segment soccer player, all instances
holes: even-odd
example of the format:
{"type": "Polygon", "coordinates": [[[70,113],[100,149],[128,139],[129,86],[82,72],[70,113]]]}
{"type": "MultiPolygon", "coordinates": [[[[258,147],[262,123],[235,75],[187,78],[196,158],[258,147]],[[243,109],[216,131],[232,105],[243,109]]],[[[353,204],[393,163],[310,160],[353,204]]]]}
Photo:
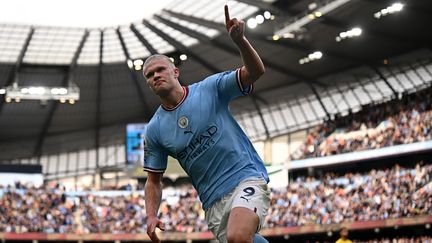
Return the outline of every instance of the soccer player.
{"type": "Polygon", "coordinates": [[[181,86],[178,79],[180,72],[165,55],[154,55],[147,58],[143,68],[143,74],[149,86],[160,99],[161,104],[146,128],[144,147],[144,168],[148,173],[145,189],[145,197],[147,217],[147,233],[153,242],[161,242],[155,232],[156,227],[164,231],[164,226],[157,216],[162,194],[161,182],[167,165],[167,156],[169,155],[177,159],[190,178],[202,202],[209,228],[220,242],[267,242],[258,232],[263,224],[269,206],[268,175],[264,165],[250,141],[230,113],[228,105],[232,99],[252,92],[252,84],[265,72],[265,68],[259,56],[244,35],[244,21],[230,18],[228,6],[225,6],[225,16],[226,28],[232,40],[238,48],[244,65],[236,70],[218,73],[190,86],[181,86]]]}
{"type": "Polygon", "coordinates": [[[348,238],[348,229],[347,227],[343,227],[342,229],[341,227],[340,234],[340,238],[335,242],[338,243],[351,243],[353,242],[349,239],[348,238]]]}

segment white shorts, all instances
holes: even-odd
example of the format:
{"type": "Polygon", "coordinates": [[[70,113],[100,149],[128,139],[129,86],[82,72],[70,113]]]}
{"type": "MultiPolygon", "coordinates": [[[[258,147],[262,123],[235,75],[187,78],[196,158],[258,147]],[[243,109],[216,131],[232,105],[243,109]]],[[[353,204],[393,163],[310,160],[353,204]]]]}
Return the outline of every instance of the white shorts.
{"type": "Polygon", "coordinates": [[[208,224],[209,230],[211,230],[217,239],[222,243],[227,242],[226,237],[228,220],[231,210],[236,207],[245,207],[255,212],[259,218],[259,224],[257,229],[257,233],[261,228],[265,222],[265,218],[268,212],[270,201],[270,193],[266,181],[262,178],[249,178],[239,183],[239,184],[235,189],[213,204],[206,212],[206,220],[208,224]]]}

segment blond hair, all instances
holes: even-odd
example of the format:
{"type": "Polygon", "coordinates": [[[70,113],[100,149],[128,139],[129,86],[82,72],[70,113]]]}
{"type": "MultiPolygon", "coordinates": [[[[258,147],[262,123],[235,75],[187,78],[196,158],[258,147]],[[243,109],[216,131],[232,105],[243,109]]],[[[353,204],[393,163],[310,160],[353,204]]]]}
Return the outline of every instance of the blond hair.
{"type": "Polygon", "coordinates": [[[175,67],[174,63],[171,60],[168,56],[161,54],[156,54],[149,56],[145,61],[143,67],[143,71],[144,71],[147,65],[155,59],[163,59],[167,61],[175,67]]]}

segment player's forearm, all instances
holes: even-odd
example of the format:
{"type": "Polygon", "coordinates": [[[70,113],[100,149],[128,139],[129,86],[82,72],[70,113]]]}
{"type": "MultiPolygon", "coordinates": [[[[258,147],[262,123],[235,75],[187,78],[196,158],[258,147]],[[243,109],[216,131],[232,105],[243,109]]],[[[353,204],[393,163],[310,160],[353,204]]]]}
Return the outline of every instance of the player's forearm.
{"type": "Polygon", "coordinates": [[[245,87],[255,82],[260,76],[264,74],[265,71],[265,67],[259,55],[247,39],[244,37],[240,40],[235,42],[240,52],[246,74],[244,78],[242,74],[242,83],[245,87]]]}
{"type": "Polygon", "coordinates": [[[162,194],[162,189],[161,182],[149,182],[149,178],[145,185],[145,195],[146,211],[147,215],[149,218],[153,217],[157,217],[157,213],[160,205],[162,194]]]}

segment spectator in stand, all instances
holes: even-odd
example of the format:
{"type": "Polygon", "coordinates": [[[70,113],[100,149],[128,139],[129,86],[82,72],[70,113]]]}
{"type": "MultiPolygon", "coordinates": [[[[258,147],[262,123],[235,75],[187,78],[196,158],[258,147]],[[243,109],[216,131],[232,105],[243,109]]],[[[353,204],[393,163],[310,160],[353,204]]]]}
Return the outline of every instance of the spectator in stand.
{"type": "MultiPolygon", "coordinates": [[[[372,170],[366,173],[347,173],[341,176],[333,173],[326,174],[319,178],[298,178],[284,188],[272,188],[270,207],[266,221],[266,227],[284,227],[320,224],[333,224],[411,217],[422,215],[432,215],[432,165],[421,162],[412,168],[404,168],[398,165],[384,170],[372,170]]],[[[43,186],[39,188],[19,184],[18,189],[13,186],[0,188],[0,232],[86,233],[145,233],[147,229],[145,223],[146,217],[144,200],[139,194],[143,192],[124,191],[123,196],[117,191],[112,191],[113,195],[99,195],[95,192],[77,195],[72,192],[65,192],[62,188],[43,186]]],[[[203,232],[209,230],[196,191],[190,186],[180,188],[166,188],[161,206],[160,219],[165,223],[167,231],[186,232],[203,232]]]]}
{"type": "Polygon", "coordinates": [[[377,105],[371,104],[363,106],[362,110],[356,113],[351,113],[347,116],[337,118],[318,126],[308,135],[304,144],[292,154],[291,159],[301,159],[326,156],[343,153],[380,148],[395,145],[426,141],[432,139],[431,129],[432,125],[432,87],[410,95],[406,95],[400,100],[394,100],[377,105]]]}

